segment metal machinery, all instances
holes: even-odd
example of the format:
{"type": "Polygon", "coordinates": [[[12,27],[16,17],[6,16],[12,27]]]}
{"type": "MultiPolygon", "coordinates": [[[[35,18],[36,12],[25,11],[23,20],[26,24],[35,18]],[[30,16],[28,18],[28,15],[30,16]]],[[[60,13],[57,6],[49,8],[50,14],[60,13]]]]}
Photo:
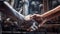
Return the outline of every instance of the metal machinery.
{"type": "MultiPolygon", "coordinates": [[[[7,31],[17,31],[20,30],[20,31],[23,30],[26,31],[26,29],[22,27],[24,26],[24,24],[31,24],[28,26],[28,29],[29,27],[32,26],[33,22],[31,23],[30,21],[29,23],[24,23],[25,20],[24,20],[24,16],[16,11],[16,10],[14,10],[9,4],[3,1],[2,0],[0,5],[1,7],[0,7],[0,10],[2,12],[2,30],[5,30],[6,31],[7,30],[7,31]],[[23,23],[22,25],[23,25],[23,26],[21,26],[21,23],[23,23]],[[21,18],[23,18],[21,19],[21,18]],[[18,27],[17,27],[18,26],[18,27]],[[20,26],[21,26],[21,27],[20,26]]],[[[49,16],[49,17],[44,17],[44,18],[48,18],[49,19],[50,17],[53,17],[53,15],[59,15],[60,12],[58,12],[54,14],[49,16]]],[[[48,5],[47,6],[44,6],[44,9],[43,10],[44,10],[43,12],[48,10],[48,9],[45,10],[46,7],[49,8],[47,7],[48,5]]],[[[45,3],[44,5],[46,5],[45,3]]],[[[41,26],[44,27],[44,26],[41,26]]],[[[45,1],[43,3],[45,2],[45,1]]],[[[59,10],[58,10],[59,11],[59,10]]],[[[43,14],[42,14],[43,15],[43,14]]],[[[27,25],[26,25],[27,26],[27,25]]],[[[54,26],[54,25],[53,25],[54,26]]],[[[45,27],[46,27],[46,26],[45,27]]]]}
{"type": "MultiPolygon", "coordinates": [[[[1,1],[1,5],[0,6],[2,7],[0,9],[1,11],[0,12],[2,12],[4,14],[5,17],[2,17],[3,18],[2,26],[3,28],[1,28],[6,30],[4,27],[6,26],[6,28],[8,27],[8,28],[11,28],[12,25],[12,28],[17,28],[15,30],[17,29],[17,30],[20,29],[20,30],[22,29],[25,30],[33,25],[33,23],[37,23],[34,20],[31,20],[31,21],[27,21],[24,18],[25,18],[24,15],[21,14],[19,13],[11,7],[6,1],[1,1]],[[28,23],[28,22],[30,22],[28,23]],[[3,26],[3,25],[5,25],[3,26]],[[10,20],[11,19],[11,20],[10,20]],[[10,26],[10,27],[9,26],[10,26]]],[[[7,30],[10,30],[10,29],[7,29],[7,30]]]]}

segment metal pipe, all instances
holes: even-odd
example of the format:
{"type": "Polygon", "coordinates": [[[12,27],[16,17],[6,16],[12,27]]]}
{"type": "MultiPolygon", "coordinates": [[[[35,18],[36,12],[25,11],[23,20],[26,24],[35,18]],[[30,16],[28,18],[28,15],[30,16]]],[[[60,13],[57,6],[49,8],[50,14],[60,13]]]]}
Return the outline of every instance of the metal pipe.
{"type": "Polygon", "coordinates": [[[25,29],[25,27],[21,27],[21,26],[26,26],[27,25],[27,26],[30,26],[28,28],[30,28],[32,26],[33,28],[30,29],[32,29],[35,28],[36,29],[37,25],[36,25],[37,22],[36,21],[34,21],[34,19],[30,21],[26,21],[25,16],[19,13],[9,5],[9,3],[6,2],[5,0],[4,2],[3,1],[1,7],[0,7],[0,10],[2,10],[1,12],[2,12],[7,15],[8,17],[12,18],[13,17],[13,19],[17,19],[18,18],[19,21],[20,21],[19,25],[17,27],[19,26],[21,29],[25,29]],[[25,24],[26,23],[26,24],[25,24]],[[24,24],[24,25],[23,24],[24,24]],[[28,24],[28,25],[27,24],[28,24]]]}
{"type": "Polygon", "coordinates": [[[24,15],[21,14],[14,9],[12,8],[14,7],[10,6],[8,2],[5,1],[3,2],[2,3],[0,10],[3,10],[0,12],[2,12],[8,16],[11,17],[15,18],[14,17],[17,19],[22,20],[20,21],[24,21],[24,15]]]}

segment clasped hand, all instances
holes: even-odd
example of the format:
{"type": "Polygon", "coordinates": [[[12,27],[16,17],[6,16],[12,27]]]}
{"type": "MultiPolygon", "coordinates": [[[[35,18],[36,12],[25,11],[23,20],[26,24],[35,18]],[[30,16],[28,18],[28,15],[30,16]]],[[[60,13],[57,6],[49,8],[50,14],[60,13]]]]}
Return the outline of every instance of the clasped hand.
{"type": "Polygon", "coordinates": [[[38,27],[38,26],[42,21],[43,20],[41,15],[37,14],[35,14],[31,15],[25,16],[25,19],[29,27],[29,24],[33,24],[26,30],[29,31],[33,31],[39,28],[38,27]]]}

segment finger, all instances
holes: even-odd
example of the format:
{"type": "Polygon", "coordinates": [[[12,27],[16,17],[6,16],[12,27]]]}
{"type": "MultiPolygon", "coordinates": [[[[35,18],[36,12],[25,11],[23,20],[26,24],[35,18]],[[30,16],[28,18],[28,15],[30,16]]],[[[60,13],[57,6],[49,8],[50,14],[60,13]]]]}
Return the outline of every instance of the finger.
{"type": "Polygon", "coordinates": [[[29,15],[27,16],[25,16],[25,20],[31,20],[31,16],[29,15]]]}
{"type": "Polygon", "coordinates": [[[43,17],[39,14],[35,14],[31,16],[34,18],[41,17],[43,17]]]}

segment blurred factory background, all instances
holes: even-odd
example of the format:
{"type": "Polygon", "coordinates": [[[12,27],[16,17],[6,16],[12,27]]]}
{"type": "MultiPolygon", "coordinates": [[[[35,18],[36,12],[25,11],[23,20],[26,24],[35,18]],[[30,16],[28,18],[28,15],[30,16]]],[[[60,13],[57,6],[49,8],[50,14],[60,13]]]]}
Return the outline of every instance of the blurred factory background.
{"type": "MultiPolygon", "coordinates": [[[[3,0],[8,2],[9,2],[9,3],[13,8],[19,12],[24,15],[33,14],[37,13],[38,14],[43,14],[43,13],[52,9],[59,5],[60,5],[60,0],[3,0]]],[[[45,25],[37,30],[32,32],[26,32],[19,30],[21,31],[15,31],[17,32],[11,31],[7,31],[9,32],[2,30],[5,28],[0,28],[2,29],[1,32],[6,33],[6,34],[10,32],[13,33],[17,34],[16,33],[20,34],[18,33],[23,34],[60,34],[60,16],[57,17],[49,21],[47,21],[45,25]]],[[[0,14],[1,16],[1,12],[0,14]]],[[[1,19],[1,18],[0,17],[0,19],[1,19]]],[[[4,27],[5,27],[5,26],[4,25],[4,27]]],[[[11,29],[12,29],[12,28],[11,27],[11,29]]]]}

